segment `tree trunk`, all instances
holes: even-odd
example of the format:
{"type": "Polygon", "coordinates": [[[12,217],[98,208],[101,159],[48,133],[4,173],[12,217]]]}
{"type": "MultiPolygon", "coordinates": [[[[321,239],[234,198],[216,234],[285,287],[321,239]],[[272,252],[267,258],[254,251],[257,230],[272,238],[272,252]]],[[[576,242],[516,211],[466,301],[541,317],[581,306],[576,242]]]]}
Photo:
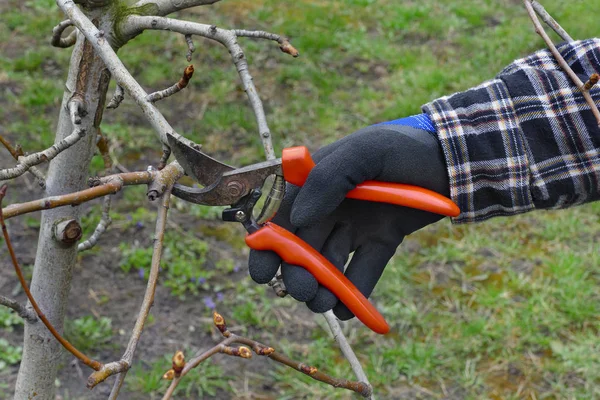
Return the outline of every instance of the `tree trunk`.
{"type": "MultiPolygon", "coordinates": [[[[106,93],[110,76],[101,59],[95,55],[91,45],[80,33],[72,55],[56,133],[55,143],[72,133],[74,126],[71,121],[68,110],[68,102],[75,96],[81,96],[84,102],[86,114],[82,117],[80,127],[86,131],[86,135],[73,146],[60,154],[50,162],[46,185],[46,196],[59,195],[81,190],[87,186],[88,168],[95,149],[96,137],[104,108],[106,93]]],[[[77,244],[65,245],[54,238],[54,227],[58,222],[68,219],[80,220],[80,207],[61,207],[42,212],[41,225],[31,287],[32,294],[47,317],[56,328],[61,332],[70,289],[73,268],[76,262],[77,244]]],[[[55,382],[57,371],[64,353],[60,345],[41,322],[31,323],[25,322],[23,354],[15,390],[15,399],[55,400],[55,382]]],[[[106,14],[96,11],[94,15],[89,15],[100,29],[105,29],[109,33],[111,27],[106,14]]]]}

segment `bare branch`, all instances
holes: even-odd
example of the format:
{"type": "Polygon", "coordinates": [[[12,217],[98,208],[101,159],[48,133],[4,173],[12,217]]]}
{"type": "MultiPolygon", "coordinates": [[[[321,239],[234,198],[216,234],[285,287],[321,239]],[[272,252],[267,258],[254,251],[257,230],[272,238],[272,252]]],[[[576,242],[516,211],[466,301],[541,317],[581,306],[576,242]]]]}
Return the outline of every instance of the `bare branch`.
{"type": "Polygon", "coordinates": [[[544,22],[549,26],[564,40],[568,42],[575,41],[562,27],[545,9],[538,1],[533,0],[532,5],[537,14],[541,17],[544,22]]]}
{"type": "Polygon", "coordinates": [[[105,232],[112,222],[109,214],[111,205],[112,197],[109,195],[105,196],[103,201],[102,216],[93,233],[88,239],[78,245],[77,251],[80,252],[90,249],[96,245],[101,235],[105,232]]]}
{"type": "Polygon", "coordinates": [[[219,313],[213,312],[213,320],[216,326],[225,338],[224,340],[210,349],[198,354],[187,362],[184,362],[184,366],[179,373],[175,367],[167,372],[163,378],[172,380],[171,384],[163,397],[163,400],[168,400],[183,377],[202,362],[216,354],[220,353],[248,358],[252,354],[244,350],[232,348],[230,345],[236,343],[245,345],[252,349],[257,355],[265,356],[275,361],[285,365],[305,374],[316,380],[326,383],[333,386],[348,389],[360,394],[364,397],[369,397],[372,393],[372,389],[370,385],[363,382],[358,382],[335,378],[321,372],[317,368],[290,359],[284,355],[279,353],[273,348],[251,339],[233,334],[227,328],[224,318],[219,313]]]}
{"type": "Polygon", "coordinates": [[[19,176],[28,171],[31,167],[53,159],[60,153],[78,142],[86,133],[84,129],[75,129],[73,132],[58,143],[43,151],[23,157],[19,157],[19,162],[16,167],[0,170],[0,180],[8,180],[19,176]]]}
{"type": "Polygon", "coordinates": [[[77,349],[61,335],[57,331],[46,317],[39,307],[29,289],[15,255],[6,225],[5,224],[1,204],[6,192],[7,186],[5,185],[0,188],[0,224],[2,228],[4,238],[16,273],[21,285],[37,315],[55,338],[63,347],[86,365],[95,370],[99,370],[103,367],[101,363],[88,357],[77,349]]]}
{"type": "Polygon", "coordinates": [[[600,112],[589,92],[585,90],[585,85],[569,66],[555,46],[545,31],[538,18],[532,5],[531,0],[524,0],[528,13],[534,25],[536,33],[538,33],[543,39],[559,65],[569,76],[576,86],[582,93],[592,112],[596,119],[599,127],[600,125],[600,112]]]}
{"type": "Polygon", "coordinates": [[[152,93],[147,96],[147,100],[153,103],[157,101],[168,97],[180,91],[185,88],[188,84],[193,75],[194,71],[193,65],[188,65],[184,70],[182,76],[178,82],[170,87],[166,89],[152,93]]]}
{"type": "MultiPolygon", "coordinates": [[[[366,384],[371,388],[371,392],[372,394],[372,387],[365,372],[364,371],[361,364],[345,336],[337,319],[332,310],[329,310],[323,314],[332,333],[334,338],[343,354],[350,364],[352,369],[354,372],[357,379],[366,384]]],[[[371,393],[370,400],[375,400],[371,393]]]]}
{"type": "Polygon", "coordinates": [[[158,170],[162,170],[166,165],[171,154],[171,150],[168,146],[164,145],[163,144],[162,152],[163,150],[163,155],[162,155],[160,160],[158,166],[157,165],[158,170]]]}
{"type": "Polygon", "coordinates": [[[31,323],[37,322],[37,315],[32,311],[26,308],[27,307],[14,300],[0,295],[0,304],[12,309],[22,318],[26,320],[31,323]]]}
{"type": "MultiPolygon", "coordinates": [[[[157,215],[154,239],[154,246],[149,276],[146,290],[140,311],[127,347],[121,359],[122,362],[130,366],[138,343],[151,307],[153,303],[158,278],[160,263],[162,255],[165,230],[171,194],[171,189],[174,184],[183,174],[182,169],[173,168],[170,180],[167,184],[167,188],[162,195],[162,202],[157,215]]],[[[116,399],[126,375],[126,370],[120,373],[113,386],[109,399],[116,399]]],[[[93,387],[90,380],[88,380],[88,387],[93,387]]],[[[172,164],[163,169],[172,168],[172,164]]],[[[94,381],[95,385],[101,381],[94,381]]]]}
{"type": "MultiPolygon", "coordinates": [[[[92,235],[86,240],[78,245],[77,251],[80,252],[87,250],[95,246],[99,238],[107,229],[110,225],[112,221],[110,217],[110,211],[112,199],[112,196],[109,195],[104,197],[101,218],[92,235]]],[[[108,175],[112,167],[113,163],[110,155],[108,141],[99,128],[97,136],[98,138],[96,145],[103,159],[105,175],[108,175]]]]}
{"type": "Polygon", "coordinates": [[[59,6],[67,16],[86,38],[103,61],[116,81],[118,85],[122,86],[141,108],[145,116],[150,123],[158,135],[162,143],[168,143],[166,136],[166,132],[175,132],[175,131],[156,107],[151,103],[146,100],[147,93],[131,75],[116,54],[115,51],[105,37],[89,19],[72,1],[66,0],[56,0],[59,6]]]}
{"type": "Polygon", "coordinates": [[[124,186],[144,184],[150,183],[158,172],[150,171],[133,172],[117,174],[102,178],[97,180],[94,187],[80,191],[58,196],[53,196],[24,203],[11,204],[2,210],[6,219],[32,212],[50,209],[68,205],[78,205],[96,198],[116,193],[121,190],[124,186]]]}
{"type": "Polygon", "coordinates": [[[118,107],[124,99],[124,90],[122,86],[117,84],[115,91],[112,97],[107,106],[108,109],[114,109],[118,108],[118,107]]]}
{"type": "Polygon", "coordinates": [[[51,45],[55,47],[62,48],[67,48],[72,46],[75,44],[77,36],[77,30],[75,30],[69,34],[66,38],[62,38],[62,34],[67,27],[74,26],[70,20],[66,20],[61,22],[53,28],[51,41],[51,45]]]}
{"type": "Polygon", "coordinates": [[[295,57],[299,57],[299,52],[287,39],[279,35],[273,33],[262,31],[257,31],[243,30],[237,29],[232,31],[239,37],[244,37],[257,38],[271,40],[278,42],[280,46],[280,50],[295,57]]]}
{"type": "Polygon", "coordinates": [[[196,49],[193,42],[192,37],[192,35],[188,34],[189,35],[185,35],[185,38],[188,49],[188,51],[186,55],[186,58],[188,62],[191,62],[192,58],[192,54],[194,53],[196,49]]]}
{"type": "Polygon", "coordinates": [[[268,160],[275,159],[275,153],[272,145],[270,130],[266,121],[264,109],[251,75],[248,68],[248,64],[246,58],[242,49],[237,42],[237,37],[234,30],[224,30],[213,25],[209,25],[161,17],[132,15],[127,18],[122,27],[124,35],[134,35],[145,30],[165,30],[177,32],[186,35],[195,35],[205,37],[216,41],[224,45],[232,56],[232,60],[235,65],[252,108],[254,112],[265,153],[268,160]]]}
{"type": "Polygon", "coordinates": [[[145,6],[150,4],[155,5],[157,9],[154,13],[163,16],[170,14],[177,11],[198,6],[208,5],[216,3],[221,0],[180,0],[176,1],[170,0],[140,0],[132,7],[140,7],[145,6]]]}
{"type": "MultiPolygon", "coordinates": [[[[12,156],[15,160],[19,161],[19,158],[24,156],[23,150],[17,145],[18,148],[16,149],[5,139],[0,134],[0,143],[2,143],[12,156]]],[[[38,183],[42,189],[45,189],[46,185],[45,181],[45,177],[41,171],[34,166],[31,166],[28,171],[38,180],[38,183]]]]}

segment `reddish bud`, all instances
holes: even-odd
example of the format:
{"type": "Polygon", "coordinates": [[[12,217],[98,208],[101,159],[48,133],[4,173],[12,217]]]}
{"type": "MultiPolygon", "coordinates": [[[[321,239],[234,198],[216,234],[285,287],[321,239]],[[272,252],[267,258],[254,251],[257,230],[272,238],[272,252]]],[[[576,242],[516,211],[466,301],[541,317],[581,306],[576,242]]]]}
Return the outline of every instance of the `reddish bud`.
{"type": "Polygon", "coordinates": [[[316,367],[310,366],[304,364],[300,364],[299,368],[301,372],[302,372],[308,375],[312,375],[316,373],[318,371],[316,367]]]}

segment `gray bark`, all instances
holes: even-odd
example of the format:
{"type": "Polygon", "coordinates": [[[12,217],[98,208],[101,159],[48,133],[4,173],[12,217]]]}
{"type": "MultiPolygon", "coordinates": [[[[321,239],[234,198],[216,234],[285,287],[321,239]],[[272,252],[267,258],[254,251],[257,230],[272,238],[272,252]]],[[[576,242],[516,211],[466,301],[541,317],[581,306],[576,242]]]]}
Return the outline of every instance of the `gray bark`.
{"type": "MultiPolygon", "coordinates": [[[[110,75],[101,59],[95,55],[92,46],[80,33],[72,56],[57,128],[55,144],[72,133],[74,128],[68,110],[68,104],[73,96],[81,96],[85,104],[86,114],[82,118],[79,127],[86,130],[86,134],[78,143],[61,153],[50,162],[47,179],[46,196],[60,195],[80,190],[87,186],[88,168],[95,146],[95,139],[102,116],[110,75]]],[[[54,238],[53,228],[57,223],[67,219],[80,220],[80,207],[61,207],[43,212],[31,288],[32,293],[42,310],[54,326],[61,332],[70,288],[73,268],[76,262],[77,246],[61,243],[54,238]]],[[[15,391],[15,399],[55,400],[55,380],[60,360],[65,354],[60,345],[42,323],[25,323],[23,354],[15,391]]],[[[101,28],[103,24],[108,24],[99,13],[97,17],[101,28]]],[[[110,26],[106,26],[105,30],[110,31],[110,26]]]]}

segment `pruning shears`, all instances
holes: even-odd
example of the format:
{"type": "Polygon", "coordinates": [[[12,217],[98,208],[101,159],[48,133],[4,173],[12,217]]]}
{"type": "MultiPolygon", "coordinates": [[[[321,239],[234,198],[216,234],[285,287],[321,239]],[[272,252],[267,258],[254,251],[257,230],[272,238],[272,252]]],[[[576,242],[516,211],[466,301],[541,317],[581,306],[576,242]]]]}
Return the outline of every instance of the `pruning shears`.
{"type": "MultiPolygon", "coordinates": [[[[381,314],[353,284],[332,264],[316,250],[292,233],[268,220],[277,212],[285,192],[286,182],[301,187],[315,165],[307,148],[302,146],[285,148],[280,159],[266,161],[239,168],[226,165],[202,152],[200,146],[176,133],[167,133],[168,141],[174,155],[187,174],[198,182],[203,188],[194,188],[178,184],[174,186],[172,193],[179,198],[197,204],[213,206],[231,206],[222,213],[222,220],[242,223],[248,234],[244,240],[251,249],[272,251],[278,254],[285,262],[305,268],[315,277],[318,282],[336,295],[361,322],[377,333],[384,334],[389,331],[389,326],[381,314]],[[261,189],[269,176],[276,176],[259,216],[254,218],[253,211],[261,195],[261,189]]],[[[347,194],[347,198],[391,204],[418,209],[446,216],[457,217],[461,211],[451,200],[433,191],[413,185],[375,181],[365,181],[347,194]]]]}

